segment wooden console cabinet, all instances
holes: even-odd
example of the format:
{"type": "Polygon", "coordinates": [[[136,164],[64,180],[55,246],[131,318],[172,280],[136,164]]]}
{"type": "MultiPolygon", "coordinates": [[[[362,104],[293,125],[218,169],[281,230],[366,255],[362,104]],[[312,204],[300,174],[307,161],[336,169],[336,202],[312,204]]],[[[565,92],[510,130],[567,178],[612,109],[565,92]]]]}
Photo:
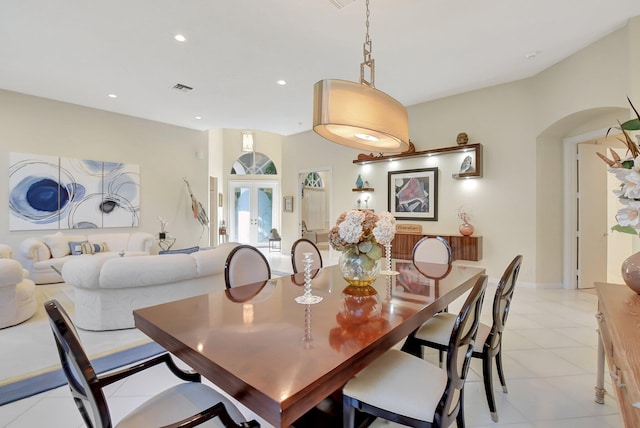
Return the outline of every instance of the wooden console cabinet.
{"type": "Polygon", "coordinates": [[[609,372],[616,395],[622,419],[626,428],[640,428],[640,329],[640,296],[634,292],[625,285],[604,283],[595,283],[598,300],[598,311],[597,316],[599,337],[596,395],[595,402],[604,403],[604,366],[605,354],[609,368],[609,372]]]}
{"type": "Polygon", "coordinates": [[[422,238],[426,236],[434,237],[439,236],[446,240],[451,247],[453,261],[457,260],[478,261],[482,259],[482,236],[458,236],[427,234],[408,234],[396,233],[392,242],[391,253],[393,258],[406,259],[411,259],[413,247],[422,238]]]}

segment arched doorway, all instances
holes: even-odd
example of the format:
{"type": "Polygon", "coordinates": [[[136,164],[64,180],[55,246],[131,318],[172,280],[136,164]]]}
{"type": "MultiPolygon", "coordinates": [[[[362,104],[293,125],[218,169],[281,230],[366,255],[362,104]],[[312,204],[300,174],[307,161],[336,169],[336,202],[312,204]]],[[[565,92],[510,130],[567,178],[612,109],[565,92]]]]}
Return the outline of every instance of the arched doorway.
{"type": "Polygon", "coordinates": [[[602,190],[598,199],[589,202],[589,197],[595,190],[579,186],[581,174],[595,180],[600,180],[600,184],[607,180],[607,166],[587,147],[581,147],[586,152],[582,155],[589,160],[580,167],[579,144],[588,144],[604,137],[609,127],[616,124],[618,119],[628,117],[628,109],[613,107],[588,109],[568,116],[556,122],[537,137],[537,218],[536,283],[557,285],[558,278],[562,278],[561,286],[565,288],[593,288],[593,281],[607,281],[609,269],[619,269],[619,264],[613,267],[617,262],[610,259],[608,248],[614,244],[607,242],[613,234],[607,233],[614,220],[609,213],[602,213],[607,207],[607,190],[602,190]],[[597,268],[598,263],[593,263],[589,278],[580,278],[581,271],[590,260],[608,260],[597,268]],[[600,224],[587,226],[585,214],[597,213],[601,219],[600,224]],[[583,197],[583,206],[578,205],[580,193],[583,197]]]}
{"type": "Polygon", "coordinates": [[[233,164],[231,174],[239,176],[237,180],[229,180],[229,210],[227,232],[229,240],[256,246],[267,246],[272,228],[280,229],[280,187],[279,182],[273,178],[277,173],[277,168],[273,162],[268,156],[258,152],[251,152],[240,155],[233,164]]]}

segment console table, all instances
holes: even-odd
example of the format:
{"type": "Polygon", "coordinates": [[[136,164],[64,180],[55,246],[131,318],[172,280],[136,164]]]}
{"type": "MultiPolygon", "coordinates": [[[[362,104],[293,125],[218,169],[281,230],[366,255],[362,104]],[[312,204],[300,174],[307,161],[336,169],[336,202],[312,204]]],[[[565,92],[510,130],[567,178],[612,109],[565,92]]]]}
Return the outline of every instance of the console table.
{"type": "Polygon", "coordinates": [[[392,258],[405,259],[412,259],[412,251],[416,243],[425,236],[434,237],[439,236],[446,240],[451,248],[453,260],[457,260],[478,261],[482,259],[482,236],[438,235],[434,234],[396,233],[392,242],[391,253],[392,258]]]}
{"type": "Polygon", "coordinates": [[[604,404],[604,366],[605,354],[608,364],[610,374],[617,398],[624,426],[628,428],[640,427],[640,332],[637,328],[640,324],[640,296],[634,292],[625,285],[604,283],[595,283],[598,300],[598,311],[597,315],[599,336],[598,343],[598,365],[597,369],[596,402],[604,404]]]}

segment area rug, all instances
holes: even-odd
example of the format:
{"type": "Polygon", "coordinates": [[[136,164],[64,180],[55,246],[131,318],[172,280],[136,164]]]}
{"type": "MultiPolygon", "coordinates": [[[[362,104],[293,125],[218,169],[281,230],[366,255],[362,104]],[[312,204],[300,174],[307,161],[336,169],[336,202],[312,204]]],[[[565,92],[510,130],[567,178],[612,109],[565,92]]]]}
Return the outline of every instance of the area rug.
{"type": "MultiPolygon", "coordinates": [[[[62,373],[55,374],[60,368],[59,357],[44,308],[44,302],[55,298],[71,316],[73,312],[73,288],[63,283],[36,286],[36,297],[39,305],[36,314],[30,319],[21,324],[0,330],[0,343],[2,343],[2,364],[0,364],[0,405],[59,386],[61,381],[55,381],[57,375],[62,380],[62,373]]],[[[86,331],[78,329],[80,339],[91,361],[100,361],[99,370],[116,367],[157,353],[151,339],[137,329],[132,329],[109,331],[86,331]]]]}
{"type": "MultiPolygon", "coordinates": [[[[67,381],[61,368],[59,369],[23,379],[0,387],[0,406],[15,401],[22,399],[65,385],[67,381]]],[[[164,348],[154,342],[149,343],[92,360],[92,364],[96,373],[102,373],[140,361],[159,354],[165,352],[164,348]]]]}

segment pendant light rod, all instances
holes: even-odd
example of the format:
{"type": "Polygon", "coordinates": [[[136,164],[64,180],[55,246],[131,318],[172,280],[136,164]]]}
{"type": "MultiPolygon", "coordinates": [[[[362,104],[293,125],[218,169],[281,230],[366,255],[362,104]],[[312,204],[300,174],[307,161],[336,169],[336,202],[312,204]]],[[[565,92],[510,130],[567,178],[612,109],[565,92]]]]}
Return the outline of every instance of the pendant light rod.
{"type": "Polygon", "coordinates": [[[363,61],[360,66],[360,83],[368,86],[375,89],[375,62],[372,56],[372,43],[369,34],[369,19],[370,15],[369,4],[369,0],[366,0],[366,32],[365,41],[363,44],[363,61]],[[369,80],[365,80],[365,72],[367,69],[369,73],[369,80]]]}

